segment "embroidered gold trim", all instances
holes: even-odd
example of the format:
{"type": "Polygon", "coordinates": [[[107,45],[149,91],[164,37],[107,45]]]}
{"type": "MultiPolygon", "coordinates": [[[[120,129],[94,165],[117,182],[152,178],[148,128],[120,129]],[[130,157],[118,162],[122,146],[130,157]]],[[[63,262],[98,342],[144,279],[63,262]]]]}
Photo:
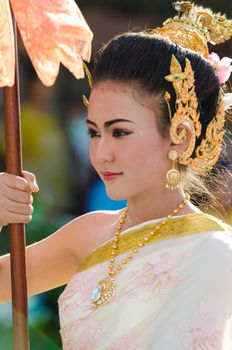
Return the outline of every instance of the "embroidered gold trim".
{"type": "MultiPolygon", "coordinates": [[[[227,230],[232,232],[232,228],[230,226],[211,216],[206,214],[200,214],[192,213],[178,218],[174,218],[160,229],[154,237],[153,235],[147,244],[155,243],[163,240],[180,236],[184,236],[214,230],[226,231],[227,230]]],[[[148,224],[138,229],[132,230],[121,235],[118,248],[118,256],[138,246],[140,239],[153,229],[154,224],[148,224]]],[[[111,255],[113,239],[108,241],[91,252],[80,266],[77,272],[80,272],[86,270],[91,267],[108,260],[111,255]]]]}

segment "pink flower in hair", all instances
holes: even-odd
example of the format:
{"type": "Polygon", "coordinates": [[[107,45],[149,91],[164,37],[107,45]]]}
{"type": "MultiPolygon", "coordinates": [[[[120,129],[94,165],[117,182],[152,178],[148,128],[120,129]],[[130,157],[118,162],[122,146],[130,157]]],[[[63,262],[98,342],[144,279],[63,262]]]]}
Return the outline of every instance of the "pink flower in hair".
{"type": "Polygon", "coordinates": [[[220,60],[219,56],[215,53],[213,52],[208,56],[208,60],[210,63],[214,68],[218,77],[219,83],[222,84],[226,82],[229,78],[232,71],[232,67],[231,65],[232,59],[228,57],[225,57],[220,60]]]}

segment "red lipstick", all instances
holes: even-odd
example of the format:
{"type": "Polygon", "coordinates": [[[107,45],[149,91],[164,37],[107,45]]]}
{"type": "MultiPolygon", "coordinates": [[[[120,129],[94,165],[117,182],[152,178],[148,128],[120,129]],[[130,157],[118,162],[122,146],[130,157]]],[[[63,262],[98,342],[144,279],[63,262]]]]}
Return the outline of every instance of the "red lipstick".
{"type": "Polygon", "coordinates": [[[123,174],[121,173],[120,173],[105,171],[107,172],[103,172],[104,181],[105,180],[107,181],[115,179],[121,175],[123,174]]]}

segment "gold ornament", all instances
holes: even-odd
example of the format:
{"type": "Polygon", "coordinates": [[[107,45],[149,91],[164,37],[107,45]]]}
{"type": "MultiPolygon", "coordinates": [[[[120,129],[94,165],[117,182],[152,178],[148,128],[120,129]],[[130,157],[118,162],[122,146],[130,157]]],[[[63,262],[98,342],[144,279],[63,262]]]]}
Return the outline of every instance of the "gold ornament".
{"type": "Polygon", "coordinates": [[[222,43],[228,40],[232,37],[232,20],[227,20],[225,16],[218,13],[214,13],[209,9],[197,6],[188,1],[183,2],[175,2],[173,5],[178,14],[172,18],[167,19],[161,27],[150,30],[149,33],[169,38],[174,43],[185,48],[187,48],[202,54],[207,58],[209,54],[208,46],[208,42],[215,44],[222,43]]]}
{"type": "MultiPolygon", "coordinates": [[[[171,141],[176,144],[181,144],[185,141],[186,135],[186,129],[180,129],[180,124],[187,123],[191,130],[191,138],[188,146],[179,160],[179,163],[188,165],[189,161],[189,158],[192,154],[195,148],[196,138],[200,136],[201,132],[201,124],[199,121],[200,114],[201,113],[197,112],[198,104],[194,85],[195,81],[194,77],[194,73],[192,69],[190,61],[186,58],[186,65],[183,72],[181,66],[173,54],[171,61],[170,72],[171,74],[165,77],[166,80],[172,83],[176,93],[176,112],[173,117],[170,116],[171,121],[171,125],[170,132],[171,141]]],[[[169,101],[165,95],[165,100],[169,106],[169,101]]],[[[169,108],[170,111],[170,105],[169,108]]]]}
{"type": "Polygon", "coordinates": [[[176,164],[178,159],[178,155],[176,151],[170,151],[168,155],[169,160],[173,161],[172,162],[172,168],[167,172],[166,177],[166,188],[173,190],[179,188],[179,183],[181,175],[180,173],[175,167],[176,164]]]}
{"type": "Polygon", "coordinates": [[[184,200],[180,203],[176,209],[163,220],[154,226],[153,230],[146,234],[146,235],[140,242],[138,247],[133,249],[123,260],[114,267],[115,259],[118,251],[119,239],[127,214],[128,208],[126,207],[123,211],[120,218],[120,222],[117,227],[113,244],[111,255],[111,257],[109,261],[108,276],[100,280],[97,284],[92,294],[91,300],[92,304],[92,310],[95,310],[100,307],[110,302],[115,295],[116,291],[116,287],[115,276],[139,251],[143,246],[149,242],[151,238],[164,225],[175,215],[185,206],[190,199],[190,195],[186,192],[185,194],[184,200]]]}
{"type": "Polygon", "coordinates": [[[206,137],[202,140],[201,144],[197,148],[195,154],[195,158],[188,160],[190,161],[189,165],[196,173],[200,174],[211,170],[217,161],[219,157],[222,150],[222,146],[224,134],[225,133],[224,129],[225,117],[224,103],[221,98],[218,106],[218,110],[216,115],[214,119],[210,122],[206,130],[206,137]]]}
{"type": "Polygon", "coordinates": [[[177,144],[181,144],[185,141],[186,135],[186,130],[180,124],[187,123],[191,130],[191,138],[187,148],[179,159],[180,164],[188,165],[195,173],[202,174],[211,170],[219,158],[221,152],[224,133],[225,114],[223,101],[221,97],[218,106],[218,110],[215,118],[211,121],[206,130],[206,135],[205,137],[195,151],[195,157],[192,157],[196,144],[196,140],[201,134],[201,124],[199,120],[198,103],[195,91],[195,84],[194,73],[192,69],[190,61],[186,58],[185,63],[185,68],[183,72],[180,64],[174,55],[172,57],[170,71],[171,74],[165,77],[166,80],[172,83],[176,93],[176,112],[172,118],[170,104],[170,94],[166,91],[164,95],[164,98],[168,106],[170,121],[171,119],[170,136],[172,143],[177,144]]]}
{"type": "MultiPolygon", "coordinates": [[[[82,61],[84,70],[87,77],[90,88],[92,89],[92,77],[90,72],[87,66],[84,61],[82,61]]],[[[86,96],[84,94],[82,97],[84,106],[88,109],[89,105],[89,102],[86,96]]]]}

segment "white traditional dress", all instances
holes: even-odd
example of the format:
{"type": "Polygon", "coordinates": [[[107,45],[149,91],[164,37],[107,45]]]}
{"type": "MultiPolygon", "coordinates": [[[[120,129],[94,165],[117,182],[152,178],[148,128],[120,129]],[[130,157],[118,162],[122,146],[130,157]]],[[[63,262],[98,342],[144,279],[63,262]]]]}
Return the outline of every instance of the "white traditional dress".
{"type": "MultiPolygon", "coordinates": [[[[107,304],[92,311],[91,295],[99,280],[107,276],[108,264],[112,248],[113,240],[108,241],[94,250],[83,263],[76,275],[72,278],[59,298],[59,309],[62,341],[64,350],[232,350],[232,228],[211,216],[201,213],[195,213],[182,216],[174,217],[154,236],[116,276],[116,293],[112,300],[107,304]]],[[[119,254],[116,258],[116,264],[126,257],[131,249],[138,246],[138,242],[162,219],[145,222],[122,232],[119,244],[119,254]]]]}

